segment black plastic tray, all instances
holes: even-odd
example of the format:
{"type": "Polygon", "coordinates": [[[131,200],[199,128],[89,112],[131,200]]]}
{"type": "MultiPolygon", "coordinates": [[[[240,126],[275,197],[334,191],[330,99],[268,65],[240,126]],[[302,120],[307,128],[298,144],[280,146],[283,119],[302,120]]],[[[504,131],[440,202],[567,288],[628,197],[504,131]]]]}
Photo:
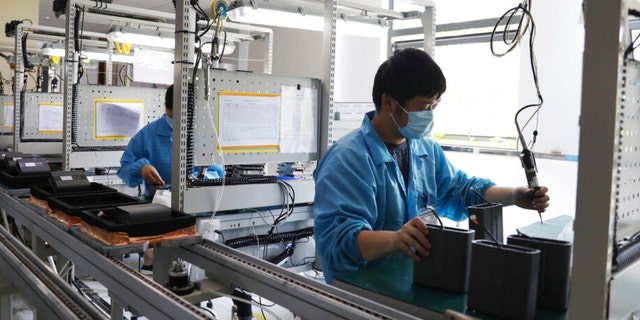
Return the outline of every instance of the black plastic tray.
{"type": "Polygon", "coordinates": [[[149,236],[158,235],[185,228],[195,225],[195,216],[178,212],[164,206],[157,204],[138,204],[101,209],[85,210],[81,211],[80,218],[88,224],[112,232],[124,232],[131,236],[149,236]]]}
{"type": "Polygon", "coordinates": [[[17,189],[28,188],[35,185],[49,185],[49,172],[44,175],[18,176],[10,173],[6,171],[0,171],[0,182],[9,188],[13,189],[17,189]]]}
{"type": "Polygon", "coordinates": [[[57,209],[62,211],[69,215],[75,216],[79,216],[81,211],[95,209],[108,208],[121,205],[140,204],[146,203],[145,201],[135,197],[130,196],[126,194],[118,192],[106,192],[108,193],[85,194],[79,194],[56,196],[51,196],[47,201],[49,205],[52,209],[57,209]]]}
{"type": "Polygon", "coordinates": [[[91,182],[89,187],[85,190],[76,190],[54,193],[51,185],[31,186],[30,191],[31,195],[39,199],[48,201],[50,197],[55,196],[69,195],[92,194],[98,193],[117,192],[117,190],[108,186],[95,182],[91,182]]]}

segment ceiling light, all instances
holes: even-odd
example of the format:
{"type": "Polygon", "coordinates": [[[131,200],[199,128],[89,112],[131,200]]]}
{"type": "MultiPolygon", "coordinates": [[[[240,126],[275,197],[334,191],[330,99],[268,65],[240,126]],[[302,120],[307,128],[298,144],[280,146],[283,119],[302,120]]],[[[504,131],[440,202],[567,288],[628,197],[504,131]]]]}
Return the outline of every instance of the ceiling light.
{"type": "MultiPolygon", "coordinates": [[[[281,0],[277,1],[263,0],[238,0],[233,2],[227,13],[230,20],[237,22],[304,29],[322,31],[324,20],[324,6],[323,1],[313,0],[281,0]]],[[[419,17],[422,13],[417,11],[399,12],[352,1],[340,0],[336,9],[338,25],[342,22],[355,22],[382,27],[388,27],[389,20],[400,20],[419,17]]]]}
{"type": "Polygon", "coordinates": [[[145,46],[171,49],[175,47],[175,38],[173,34],[168,32],[148,30],[128,28],[126,27],[114,27],[107,33],[107,37],[110,42],[116,42],[133,44],[145,46]]]}
{"type": "Polygon", "coordinates": [[[323,18],[319,16],[304,15],[300,13],[296,13],[285,11],[281,11],[263,8],[255,9],[251,7],[239,7],[228,12],[228,17],[231,21],[243,23],[248,23],[275,26],[321,31],[322,31],[324,23],[323,18]]]}
{"type": "MultiPolygon", "coordinates": [[[[93,48],[93,50],[89,50],[83,51],[80,54],[88,59],[92,60],[103,61],[109,61],[109,56],[105,49],[93,48]]],[[[55,46],[49,43],[45,43],[41,49],[41,54],[48,56],[53,56],[64,57],[66,53],[64,48],[55,46]]],[[[134,59],[133,55],[112,54],[110,60],[113,62],[129,63],[133,63],[134,59]]]]}

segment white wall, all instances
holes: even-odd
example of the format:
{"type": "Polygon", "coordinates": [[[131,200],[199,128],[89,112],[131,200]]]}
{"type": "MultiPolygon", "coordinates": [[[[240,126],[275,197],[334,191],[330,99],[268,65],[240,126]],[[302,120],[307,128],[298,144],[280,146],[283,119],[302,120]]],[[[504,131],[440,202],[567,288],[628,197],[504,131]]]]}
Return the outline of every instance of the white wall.
{"type": "MultiPolygon", "coordinates": [[[[540,90],[545,102],[540,111],[540,120],[538,140],[535,148],[536,152],[559,152],[570,155],[577,155],[579,147],[579,119],[581,102],[582,64],[582,56],[584,45],[584,26],[581,20],[581,10],[582,0],[568,0],[564,1],[533,1],[533,8],[532,12],[537,28],[534,46],[537,61],[540,90]]],[[[529,61],[528,36],[522,41],[521,58],[520,83],[520,106],[531,103],[537,103],[529,61]]],[[[529,132],[526,137],[532,137],[529,132]]]]}
{"type": "MultiPolygon", "coordinates": [[[[540,184],[549,188],[550,206],[543,215],[543,220],[549,219],[563,215],[575,216],[575,211],[577,180],[577,169],[578,163],[574,161],[567,161],[543,159],[536,159],[538,166],[538,177],[540,184]]],[[[525,175],[519,161],[516,157],[508,157],[496,155],[464,153],[458,152],[446,152],[449,159],[455,166],[465,171],[470,175],[491,179],[500,186],[515,186],[526,185],[525,175]]],[[[503,215],[504,237],[516,233],[515,229],[539,222],[537,211],[522,209],[516,206],[503,207],[503,215]]]]}

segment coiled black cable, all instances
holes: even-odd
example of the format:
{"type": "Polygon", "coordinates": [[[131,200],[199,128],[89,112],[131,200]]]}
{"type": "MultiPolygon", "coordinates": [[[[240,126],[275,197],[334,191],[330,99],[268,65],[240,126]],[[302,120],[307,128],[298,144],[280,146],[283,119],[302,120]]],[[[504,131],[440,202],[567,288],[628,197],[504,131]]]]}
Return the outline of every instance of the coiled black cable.
{"type": "Polygon", "coordinates": [[[28,58],[27,49],[27,45],[28,33],[25,33],[22,37],[22,43],[21,41],[22,49],[22,56],[25,70],[26,69],[31,69],[35,67],[29,60],[28,58]]]}
{"type": "Polygon", "coordinates": [[[261,244],[268,244],[292,241],[299,239],[312,237],[314,234],[314,227],[309,227],[303,229],[280,233],[271,233],[260,235],[254,235],[242,237],[227,240],[223,243],[228,246],[232,248],[237,248],[261,244]]]}
{"type": "Polygon", "coordinates": [[[72,146],[76,145],[77,141],[77,131],[78,121],[77,123],[78,115],[78,101],[77,97],[78,93],[78,85],[74,83],[73,85],[72,83],[71,118],[71,144],[72,146]]]}
{"type": "Polygon", "coordinates": [[[193,144],[193,135],[194,129],[193,129],[195,102],[194,84],[188,84],[188,97],[187,120],[186,147],[186,170],[187,180],[192,175],[193,171],[193,161],[194,157],[193,144]]]}
{"type": "MultiPolygon", "coordinates": [[[[20,106],[18,106],[20,111],[20,119],[19,119],[21,126],[20,124],[20,129],[19,136],[22,141],[24,137],[24,130],[25,124],[24,126],[25,120],[25,88],[24,86],[20,92],[19,91],[20,97],[20,106]]],[[[19,81],[18,79],[15,80],[19,81]]]]}

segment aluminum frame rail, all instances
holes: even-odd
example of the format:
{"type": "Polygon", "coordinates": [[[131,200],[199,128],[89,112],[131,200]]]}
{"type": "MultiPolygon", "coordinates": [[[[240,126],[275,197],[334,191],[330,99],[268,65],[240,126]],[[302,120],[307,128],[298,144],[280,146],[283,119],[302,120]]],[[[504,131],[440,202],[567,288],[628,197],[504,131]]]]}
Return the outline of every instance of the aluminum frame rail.
{"type": "Polygon", "coordinates": [[[42,210],[19,198],[11,196],[0,190],[0,208],[26,227],[33,233],[56,249],[60,254],[68,259],[84,270],[108,289],[113,301],[132,308],[135,312],[152,319],[209,319],[208,315],[162,286],[152,281],[114,258],[108,258],[102,255],[46,217],[42,210]]]}
{"type": "Polygon", "coordinates": [[[28,301],[35,306],[37,313],[46,314],[46,319],[59,319],[63,320],[76,319],[108,319],[105,315],[101,313],[86,300],[82,298],[66,283],[59,276],[55,274],[27,248],[14,237],[5,228],[0,228],[0,270],[5,279],[12,283],[24,297],[28,297],[28,301]]]}
{"type": "MultiPolygon", "coordinates": [[[[170,248],[157,248],[154,264],[164,264],[173,259],[165,259],[179,257],[206,270],[208,275],[215,281],[223,281],[266,298],[307,319],[419,319],[406,313],[361,297],[357,295],[295,273],[221,244],[205,240],[203,244],[170,248]]],[[[158,271],[166,269],[162,265],[158,265],[158,271]]]]}

